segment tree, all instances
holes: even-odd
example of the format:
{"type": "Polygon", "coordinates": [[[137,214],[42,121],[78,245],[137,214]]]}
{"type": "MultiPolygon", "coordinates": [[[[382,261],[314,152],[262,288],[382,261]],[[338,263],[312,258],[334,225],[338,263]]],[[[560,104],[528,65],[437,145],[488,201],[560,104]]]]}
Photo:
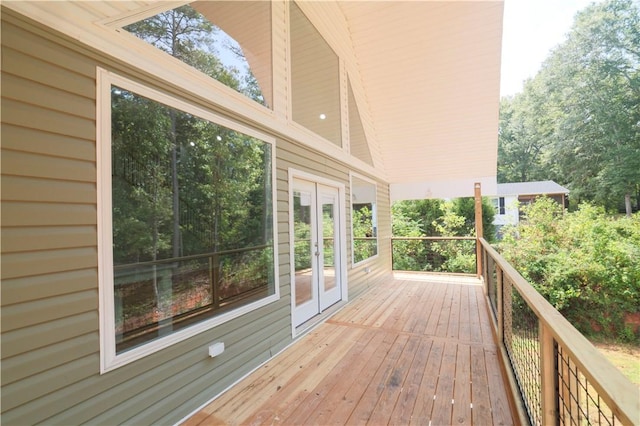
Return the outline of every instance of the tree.
{"type": "Polygon", "coordinates": [[[168,227],[172,220],[171,204],[172,197],[169,184],[171,177],[167,172],[169,164],[166,160],[170,149],[170,121],[167,108],[114,86],[112,90],[112,103],[113,201],[113,218],[114,262],[120,264],[149,261],[164,257],[166,252],[171,249],[171,233],[168,227]]]}
{"type": "Polygon", "coordinates": [[[637,195],[640,178],[640,75],[640,9],[630,0],[613,0],[590,6],[579,14],[566,43],[559,47],[550,58],[548,72],[555,81],[548,80],[558,107],[563,107],[558,121],[556,147],[558,165],[569,171],[572,181],[584,185],[577,185],[578,194],[605,204],[611,204],[614,199],[625,199],[626,215],[631,216],[631,197],[637,195]]]}
{"type": "MultiPolygon", "coordinates": [[[[475,235],[475,202],[474,198],[468,197],[454,199],[451,205],[451,211],[456,215],[464,219],[463,225],[456,235],[462,236],[475,235]]],[[[490,242],[494,240],[495,234],[495,227],[493,224],[495,213],[495,209],[489,198],[482,197],[482,217],[484,238],[490,242]]]]}
{"type": "MultiPolygon", "coordinates": [[[[427,236],[438,236],[434,223],[443,213],[441,200],[433,199],[425,199],[423,200],[408,200],[395,202],[392,207],[392,214],[394,219],[394,226],[398,226],[398,231],[405,226],[399,224],[405,222],[399,219],[406,218],[406,224],[410,223],[419,224],[420,231],[427,236]],[[397,218],[398,222],[395,221],[397,218]]],[[[420,236],[418,235],[410,235],[404,232],[397,232],[395,227],[392,234],[400,236],[420,236]]],[[[417,229],[413,224],[410,229],[417,229]]]]}
{"type": "MultiPolygon", "coordinates": [[[[400,201],[392,204],[392,232],[395,237],[475,236],[475,202],[473,198],[459,198],[452,200],[420,200],[400,201]]],[[[393,242],[393,268],[397,270],[423,270],[470,273],[475,270],[476,263],[474,241],[446,241],[400,239],[393,242]]],[[[491,242],[494,238],[495,230],[492,223],[495,211],[489,199],[483,198],[483,225],[485,238],[491,242]]]]}
{"type": "MultiPolygon", "coordinates": [[[[123,272],[120,280],[128,285],[119,286],[120,297],[143,297],[143,288],[150,283],[155,294],[155,304],[162,317],[181,313],[182,307],[171,307],[172,293],[180,287],[199,285],[217,275],[217,281],[209,283],[209,287],[230,283],[229,276],[238,277],[243,270],[244,274],[236,288],[266,284],[273,253],[271,249],[243,251],[232,255],[213,255],[219,251],[268,245],[272,238],[271,185],[271,145],[249,136],[121,88],[112,87],[112,145],[114,264],[119,266],[151,261],[152,265],[143,266],[135,271],[149,270],[149,279],[143,279],[144,273],[123,272]]],[[[215,55],[212,38],[215,28],[195,10],[185,6],[155,16],[129,26],[127,30],[171,55],[234,88],[242,87],[236,71],[227,70],[215,55]]],[[[134,270],[136,266],[125,266],[122,271],[134,270]]]]}
{"type": "Polygon", "coordinates": [[[573,202],[592,200],[612,210],[624,204],[627,215],[631,214],[633,197],[640,208],[640,92],[640,12],[637,4],[630,0],[609,0],[590,6],[578,14],[566,40],[553,51],[538,74],[526,84],[523,92],[512,99],[503,100],[499,142],[499,176],[502,181],[514,179],[520,180],[553,179],[570,188],[573,202]]]}
{"type": "MultiPolygon", "coordinates": [[[[414,201],[403,201],[395,202],[392,206],[392,235],[398,237],[421,237],[425,235],[424,227],[424,222],[422,214],[416,214],[419,210],[418,206],[435,208],[439,211],[439,200],[416,200],[414,201]]],[[[393,270],[419,271],[425,266],[420,264],[419,259],[425,258],[426,248],[422,241],[416,240],[396,240],[393,244],[393,270]]]]}
{"type": "Polygon", "coordinates": [[[606,214],[603,208],[587,203],[582,203],[574,213],[563,212],[561,207],[551,199],[542,197],[525,207],[526,219],[506,232],[498,250],[543,296],[584,334],[600,334],[607,337],[615,336],[624,340],[638,340],[640,335],[626,319],[638,314],[640,303],[640,265],[637,260],[640,256],[640,214],[636,213],[632,217],[612,218],[606,214]]]}
{"type": "Polygon", "coordinates": [[[526,82],[523,93],[512,98],[502,98],[500,105],[500,116],[498,142],[498,182],[502,183],[515,182],[525,182],[539,180],[546,180],[548,172],[546,152],[551,142],[552,128],[549,117],[546,111],[545,93],[538,80],[533,79],[526,82]]]}
{"type": "MultiPolygon", "coordinates": [[[[167,11],[128,26],[127,30],[172,56],[186,63],[193,65],[203,62],[197,46],[201,43],[206,42],[212,29],[212,25],[191,7],[185,6],[167,11]]],[[[175,112],[170,110],[171,130],[169,134],[171,141],[171,171],[173,223],[172,239],[173,257],[178,257],[183,253],[181,249],[180,206],[180,188],[178,180],[178,152],[181,148],[176,134],[177,118],[175,112]]]]}

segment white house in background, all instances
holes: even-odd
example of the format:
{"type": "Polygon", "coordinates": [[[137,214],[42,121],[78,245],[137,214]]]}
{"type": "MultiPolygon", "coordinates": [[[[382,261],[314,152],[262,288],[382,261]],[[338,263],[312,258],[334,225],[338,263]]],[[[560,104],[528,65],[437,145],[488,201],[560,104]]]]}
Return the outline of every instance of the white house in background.
{"type": "Polygon", "coordinates": [[[546,196],[553,199],[565,208],[567,207],[567,197],[569,190],[553,181],[543,181],[512,183],[503,183],[497,185],[497,196],[492,200],[496,210],[496,214],[493,222],[498,232],[502,226],[509,225],[514,225],[519,222],[520,214],[520,205],[529,204],[537,198],[542,196],[546,196]]]}

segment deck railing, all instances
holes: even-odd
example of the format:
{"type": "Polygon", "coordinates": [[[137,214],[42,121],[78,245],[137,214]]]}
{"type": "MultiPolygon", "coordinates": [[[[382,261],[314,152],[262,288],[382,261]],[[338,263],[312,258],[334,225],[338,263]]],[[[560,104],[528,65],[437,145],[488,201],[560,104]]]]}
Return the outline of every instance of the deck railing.
{"type": "Polygon", "coordinates": [[[437,237],[391,237],[392,251],[392,262],[394,270],[423,271],[434,272],[476,274],[476,237],[445,237],[439,236],[437,237]]]}
{"type": "Polygon", "coordinates": [[[499,254],[484,239],[479,239],[482,276],[492,312],[496,332],[505,364],[511,371],[512,388],[516,389],[522,402],[521,413],[532,425],[611,425],[615,424],[640,425],[640,390],[615,367],[549,303],[499,254]]]}

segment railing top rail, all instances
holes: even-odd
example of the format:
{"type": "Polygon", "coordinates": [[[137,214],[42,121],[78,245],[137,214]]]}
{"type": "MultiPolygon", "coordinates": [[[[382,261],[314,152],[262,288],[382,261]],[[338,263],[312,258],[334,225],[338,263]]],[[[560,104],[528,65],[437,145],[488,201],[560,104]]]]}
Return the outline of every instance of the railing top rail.
{"type": "Polygon", "coordinates": [[[500,268],[510,279],[522,297],[555,338],[571,356],[573,360],[611,409],[616,416],[627,424],[640,424],[640,390],[614,366],[563,316],[514,269],[484,238],[479,238],[481,245],[494,260],[500,268]]]}
{"type": "Polygon", "coordinates": [[[151,266],[161,264],[200,259],[214,256],[218,256],[234,254],[264,249],[273,246],[269,244],[222,251],[217,251],[192,255],[162,259],[157,259],[159,260],[116,265],[114,267],[115,270],[125,269],[130,267],[151,266]]]}
{"type": "Polygon", "coordinates": [[[476,237],[449,236],[421,237],[405,237],[393,236],[390,240],[431,240],[435,241],[448,240],[476,240],[476,237]]]}

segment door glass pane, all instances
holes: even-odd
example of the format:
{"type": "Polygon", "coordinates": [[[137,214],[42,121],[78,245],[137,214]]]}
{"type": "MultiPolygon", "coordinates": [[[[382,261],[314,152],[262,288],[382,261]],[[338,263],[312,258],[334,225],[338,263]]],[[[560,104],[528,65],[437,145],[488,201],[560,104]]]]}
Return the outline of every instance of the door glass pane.
{"type": "Polygon", "coordinates": [[[324,271],[324,290],[326,291],[336,287],[335,269],[335,255],[337,252],[335,245],[337,240],[335,237],[335,230],[336,226],[335,217],[335,206],[333,198],[325,198],[322,204],[323,226],[323,249],[324,271]]]}
{"type": "Polygon", "coordinates": [[[299,305],[312,299],[312,256],[313,254],[311,224],[311,209],[312,193],[308,191],[294,191],[294,252],[295,274],[295,283],[296,305],[299,305]]]}

